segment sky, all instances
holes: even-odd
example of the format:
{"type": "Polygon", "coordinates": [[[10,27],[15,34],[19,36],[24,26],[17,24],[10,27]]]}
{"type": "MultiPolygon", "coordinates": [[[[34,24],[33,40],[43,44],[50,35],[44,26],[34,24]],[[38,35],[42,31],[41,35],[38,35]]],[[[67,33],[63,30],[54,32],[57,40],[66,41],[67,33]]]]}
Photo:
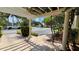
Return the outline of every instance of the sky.
{"type": "Polygon", "coordinates": [[[13,23],[16,23],[20,20],[15,16],[10,15],[8,18],[9,22],[11,23],[15,22],[13,23]]]}
{"type": "Polygon", "coordinates": [[[39,22],[43,22],[44,18],[45,17],[41,17],[33,19],[33,21],[39,22]]]}
{"type": "MultiPolygon", "coordinates": [[[[17,23],[20,19],[19,19],[15,16],[10,15],[8,18],[9,22],[11,23],[15,22],[13,23],[17,23]]],[[[41,17],[33,19],[33,21],[38,22],[43,22],[44,18],[45,17],[41,17]]]]}

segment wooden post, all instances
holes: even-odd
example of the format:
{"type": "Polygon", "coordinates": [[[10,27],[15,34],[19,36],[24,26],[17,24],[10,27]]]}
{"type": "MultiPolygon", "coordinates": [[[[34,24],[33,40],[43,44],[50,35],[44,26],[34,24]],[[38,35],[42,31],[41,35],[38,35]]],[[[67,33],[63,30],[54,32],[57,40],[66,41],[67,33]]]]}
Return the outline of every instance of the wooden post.
{"type": "Polygon", "coordinates": [[[28,40],[30,40],[31,36],[31,18],[29,21],[29,33],[28,40]]]}
{"type": "Polygon", "coordinates": [[[59,12],[59,7],[57,7],[57,8],[59,12]]]}
{"type": "Polygon", "coordinates": [[[65,12],[65,16],[64,25],[63,36],[62,40],[63,38],[62,42],[62,46],[63,50],[66,50],[66,45],[68,37],[68,30],[69,18],[69,12],[65,12]]]}

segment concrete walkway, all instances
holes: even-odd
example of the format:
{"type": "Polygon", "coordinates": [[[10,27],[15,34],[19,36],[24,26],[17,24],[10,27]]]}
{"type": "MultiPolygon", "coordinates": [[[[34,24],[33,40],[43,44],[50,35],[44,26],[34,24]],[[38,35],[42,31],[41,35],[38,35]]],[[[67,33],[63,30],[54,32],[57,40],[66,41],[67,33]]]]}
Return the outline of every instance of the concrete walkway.
{"type": "Polygon", "coordinates": [[[55,46],[50,42],[47,41],[47,39],[50,39],[48,36],[44,35],[39,36],[35,37],[37,36],[32,36],[30,40],[28,42],[25,37],[24,39],[22,36],[15,33],[6,33],[8,34],[4,34],[2,37],[1,39],[0,37],[0,51],[52,51],[59,50],[59,48],[58,47],[62,45],[60,44],[55,43],[56,46],[55,46]]]}
{"type": "MultiPolygon", "coordinates": [[[[28,42],[27,41],[25,41],[25,38],[21,38],[21,36],[18,35],[15,35],[15,37],[12,36],[12,37],[10,37],[6,35],[6,36],[4,36],[1,38],[1,41],[0,41],[0,49],[1,51],[55,51],[56,49],[51,43],[46,41],[46,39],[48,39],[48,38],[46,38],[46,36],[42,35],[42,36],[38,36],[38,37],[32,36],[32,38],[28,42]],[[19,37],[20,37],[20,40],[19,37]],[[6,36],[7,36],[7,37],[6,36]],[[17,36],[18,36],[18,37],[17,36]],[[13,37],[13,38],[12,38],[13,37]]],[[[59,45],[60,46],[60,45],[59,45]]]]}
{"type": "Polygon", "coordinates": [[[17,51],[15,50],[20,51],[29,46],[29,44],[28,44],[23,40],[26,38],[22,38],[20,35],[14,34],[6,34],[8,35],[3,35],[1,39],[0,37],[0,50],[3,51],[15,51],[13,50],[17,51]]]}
{"type": "Polygon", "coordinates": [[[42,40],[45,39],[41,36],[40,38],[39,36],[37,37],[32,36],[32,37],[29,42],[25,41],[25,37],[24,39],[22,36],[15,34],[6,34],[8,35],[3,35],[1,39],[0,37],[0,50],[3,51],[30,51],[28,50],[33,51],[47,51],[52,50],[52,46],[44,41],[42,40]]]}

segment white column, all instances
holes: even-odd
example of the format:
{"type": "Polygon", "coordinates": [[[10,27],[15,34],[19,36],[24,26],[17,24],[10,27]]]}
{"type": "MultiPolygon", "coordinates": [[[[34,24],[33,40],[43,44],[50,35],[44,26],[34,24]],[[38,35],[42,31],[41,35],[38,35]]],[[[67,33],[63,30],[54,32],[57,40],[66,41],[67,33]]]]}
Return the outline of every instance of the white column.
{"type": "Polygon", "coordinates": [[[62,40],[63,38],[62,43],[62,47],[64,51],[66,49],[66,45],[68,37],[68,27],[69,21],[68,23],[69,17],[69,12],[65,12],[65,16],[64,25],[63,34],[63,36],[62,40]]]}

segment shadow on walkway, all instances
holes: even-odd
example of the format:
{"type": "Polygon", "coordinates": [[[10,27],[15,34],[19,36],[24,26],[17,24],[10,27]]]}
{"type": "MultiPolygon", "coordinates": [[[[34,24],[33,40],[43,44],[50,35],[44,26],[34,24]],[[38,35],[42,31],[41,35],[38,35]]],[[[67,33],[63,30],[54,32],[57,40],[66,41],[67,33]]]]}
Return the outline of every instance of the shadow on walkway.
{"type": "Polygon", "coordinates": [[[41,46],[34,43],[30,41],[24,40],[33,47],[30,51],[53,51],[55,50],[45,45],[41,46]]]}

